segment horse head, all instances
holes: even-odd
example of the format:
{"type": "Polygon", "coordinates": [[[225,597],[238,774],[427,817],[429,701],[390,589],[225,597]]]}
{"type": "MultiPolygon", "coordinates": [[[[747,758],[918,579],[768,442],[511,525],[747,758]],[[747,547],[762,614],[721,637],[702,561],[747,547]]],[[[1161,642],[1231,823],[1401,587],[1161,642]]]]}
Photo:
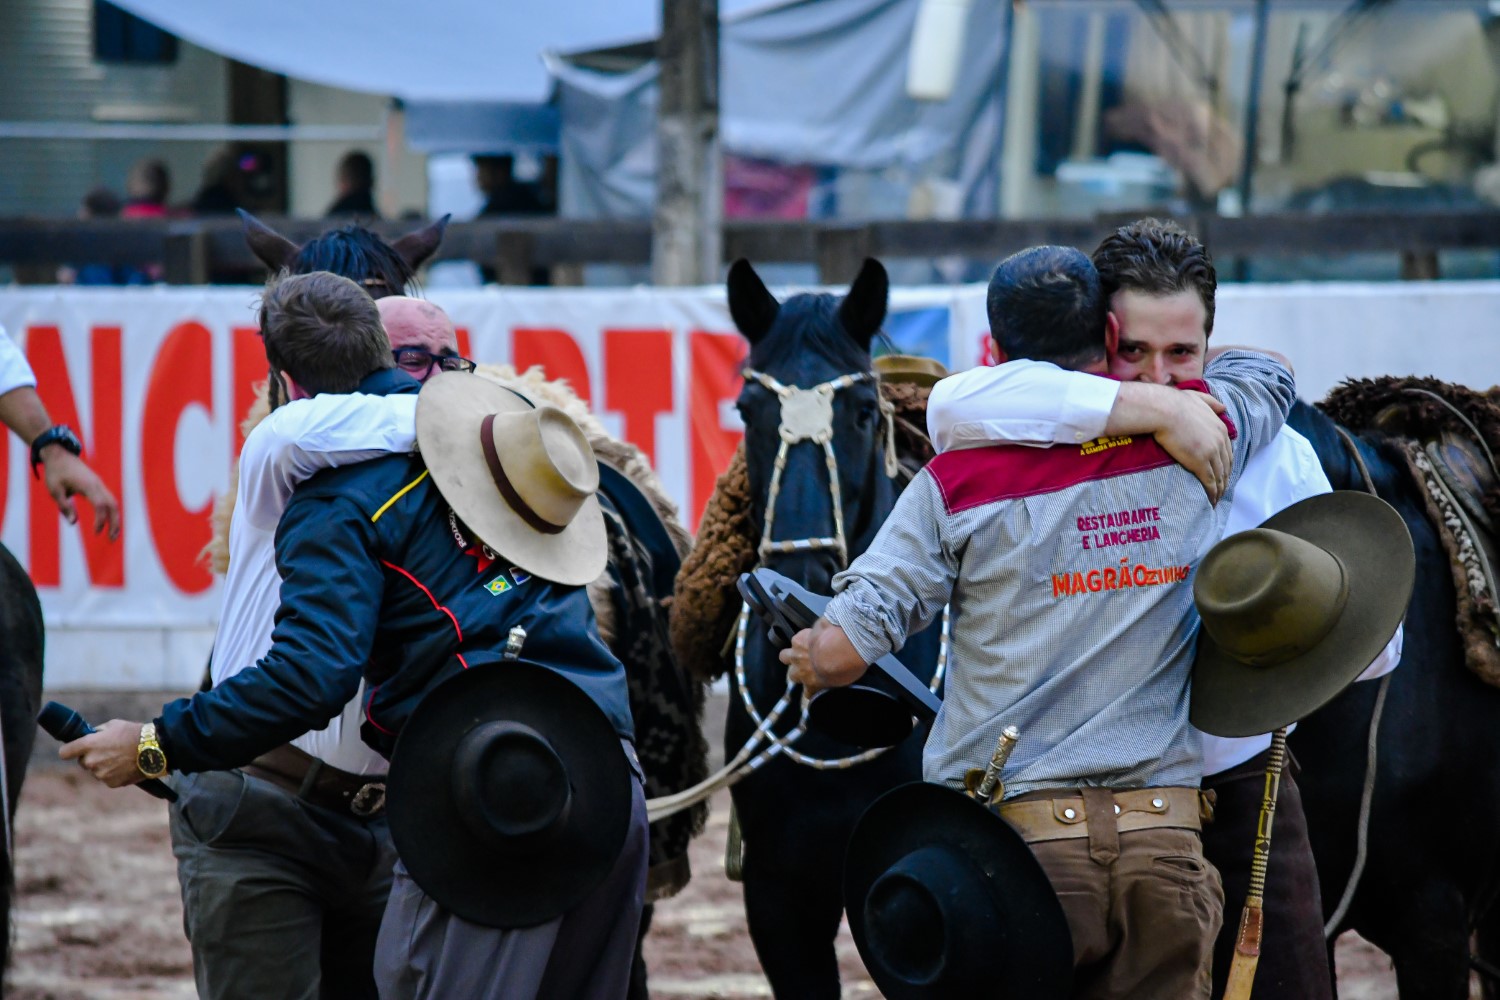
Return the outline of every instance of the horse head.
{"type": "Polygon", "coordinates": [[[244,210],[239,210],[247,242],[254,254],[274,272],[286,270],[294,274],[327,271],[347,277],[361,284],[374,299],[404,294],[407,286],[415,280],[416,270],[438,249],[450,217],[446,215],[438,220],[388,243],[375,232],[355,224],[328,231],[300,246],[278,233],[244,210]]]}
{"type": "Polygon", "coordinates": [[[817,591],[827,592],[831,577],[866,547],[893,505],[896,491],[886,471],[887,422],[871,364],[870,346],[887,313],[888,274],[878,261],[867,259],[846,296],[799,294],[779,303],[747,261],[736,261],[728,275],[728,300],[732,317],[749,344],[745,384],[736,404],[744,423],[747,468],[753,501],[752,519],[761,537],[760,560],[817,591]]]}

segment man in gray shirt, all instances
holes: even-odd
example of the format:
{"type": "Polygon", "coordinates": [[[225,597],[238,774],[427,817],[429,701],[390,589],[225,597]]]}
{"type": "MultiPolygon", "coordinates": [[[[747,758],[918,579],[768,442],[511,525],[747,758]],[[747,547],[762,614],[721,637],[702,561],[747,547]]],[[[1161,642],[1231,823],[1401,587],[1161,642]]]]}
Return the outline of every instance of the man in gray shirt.
{"type": "MultiPolygon", "coordinates": [[[[826,618],[783,653],[793,679],[813,689],[847,684],[951,605],[953,642],[944,702],[924,751],[924,779],[962,789],[969,771],[985,767],[1004,726],[1016,725],[1023,735],[1004,772],[1005,799],[995,807],[1031,845],[1059,894],[1074,937],[1076,997],[1209,997],[1212,945],[1221,921],[1222,895],[1217,874],[1202,857],[1197,789],[1202,767],[1200,740],[1188,723],[1188,687],[1198,622],[1192,603],[1191,572],[1222,532],[1228,506],[1212,506],[1201,484],[1149,438],[1118,433],[1076,446],[1001,446],[950,452],[936,458],[908,487],[870,549],[836,579],[826,618]]],[[[991,282],[988,303],[992,335],[1003,354],[1101,374],[1105,371],[1106,305],[1089,258],[1069,248],[1039,246],[1002,261],[991,282]]],[[[1224,406],[1234,439],[1228,493],[1250,453],[1277,434],[1295,398],[1294,378],[1274,359],[1249,352],[1228,352],[1208,368],[1206,388],[1224,406]]]]}

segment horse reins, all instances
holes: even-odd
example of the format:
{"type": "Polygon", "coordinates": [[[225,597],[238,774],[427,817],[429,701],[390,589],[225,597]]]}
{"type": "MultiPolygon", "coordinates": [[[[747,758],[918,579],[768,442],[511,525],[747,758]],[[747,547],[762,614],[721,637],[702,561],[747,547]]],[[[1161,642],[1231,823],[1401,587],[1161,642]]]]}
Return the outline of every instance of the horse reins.
{"type": "MultiPolygon", "coordinates": [[[[1357,840],[1355,861],[1340,901],[1324,927],[1325,940],[1331,939],[1350,908],[1367,860],[1369,823],[1377,772],[1378,746],[1378,732],[1391,676],[1388,672],[1381,680],[1373,710],[1367,746],[1366,774],[1362,790],[1357,826],[1357,840]]],[[[1335,428],[1361,475],[1366,491],[1372,495],[1378,496],[1372,477],[1352,436],[1343,428],[1335,424],[1335,428]]]]}
{"type": "MultiPolygon", "coordinates": [[[[833,406],[835,394],[856,384],[879,381],[872,371],[848,373],[809,388],[787,386],[766,373],[746,367],[741,374],[775,394],[780,402],[779,444],[774,463],[757,557],[762,563],[771,556],[829,550],[835,553],[841,569],[848,565],[849,549],[844,519],[838,461],[833,445],[833,406]],[[773,535],[776,508],[791,447],[807,441],[822,447],[828,474],[833,522],[833,535],[777,541],[773,535]]],[[[797,686],[791,682],[771,710],[763,716],[750,695],[744,658],[751,610],[743,602],[735,634],[735,678],[743,704],[755,728],[743,747],[723,768],[691,788],[647,801],[649,819],[653,822],[685,809],[748,776],[779,753],[794,762],[820,770],[845,769],[878,757],[888,748],[877,748],[834,760],[812,757],[790,748],[807,730],[807,707],[804,699],[798,724],[782,737],[775,736],[774,728],[789,707],[797,686]]],[[[883,422],[884,472],[893,479],[902,472],[896,451],[894,406],[882,396],[878,396],[883,422]]],[[[949,642],[947,607],[942,618],[938,663],[929,687],[936,693],[945,672],[949,642]]]]}

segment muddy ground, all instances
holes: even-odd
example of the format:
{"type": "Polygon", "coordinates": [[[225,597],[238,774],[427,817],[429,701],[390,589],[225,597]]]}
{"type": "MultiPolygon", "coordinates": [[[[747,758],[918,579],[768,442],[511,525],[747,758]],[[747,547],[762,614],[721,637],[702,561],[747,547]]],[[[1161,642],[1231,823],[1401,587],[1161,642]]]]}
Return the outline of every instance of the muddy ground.
{"type": "MultiPolygon", "coordinates": [[[[195,997],[189,952],[181,930],[181,904],[168,835],[165,804],[138,791],[104,789],[79,770],[45,762],[57,746],[44,736],[22,796],[16,830],[18,897],[15,914],[14,951],[6,995],[17,1000],[174,1000],[195,997]]],[[[714,802],[707,833],[693,847],[694,880],[681,895],[658,905],[647,951],[653,995],[662,998],[717,998],[745,1000],[770,996],[745,928],[739,886],[725,879],[722,861],[728,813],[727,792],[714,802]]],[[[1338,959],[1341,1000],[1395,1000],[1394,977],[1386,955],[1351,934],[1339,941],[1338,959]]],[[[847,998],[878,997],[845,927],[837,941],[847,998]]],[[[110,718],[109,706],[96,704],[85,710],[95,719],[110,718]]]]}

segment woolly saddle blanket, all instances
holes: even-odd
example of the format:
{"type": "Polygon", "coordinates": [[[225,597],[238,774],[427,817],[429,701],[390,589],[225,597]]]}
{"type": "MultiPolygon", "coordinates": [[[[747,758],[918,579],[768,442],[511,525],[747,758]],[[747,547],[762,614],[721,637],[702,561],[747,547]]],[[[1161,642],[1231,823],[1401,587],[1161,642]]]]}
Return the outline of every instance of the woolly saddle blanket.
{"type": "Polygon", "coordinates": [[[1428,515],[1448,555],[1457,601],[1457,627],[1463,643],[1467,667],[1487,683],[1500,687],[1500,607],[1497,603],[1497,527],[1500,523],[1500,476],[1493,457],[1500,449],[1500,388],[1484,393],[1465,387],[1418,376],[1350,380],[1337,387],[1319,407],[1350,430],[1378,430],[1404,459],[1426,506],[1428,515]]]}

